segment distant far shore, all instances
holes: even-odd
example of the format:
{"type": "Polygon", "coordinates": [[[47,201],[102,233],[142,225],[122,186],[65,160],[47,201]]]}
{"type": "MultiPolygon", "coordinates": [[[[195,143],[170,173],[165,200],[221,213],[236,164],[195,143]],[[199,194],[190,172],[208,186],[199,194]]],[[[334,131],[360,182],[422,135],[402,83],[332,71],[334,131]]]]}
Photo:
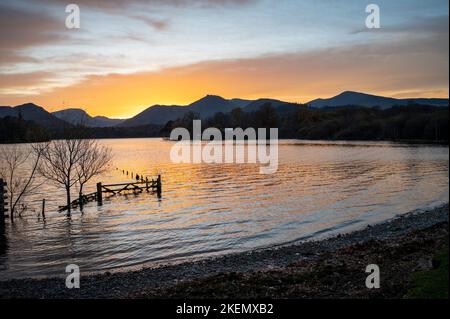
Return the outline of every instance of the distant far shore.
{"type": "MultiPolygon", "coordinates": [[[[316,143],[327,142],[338,142],[342,143],[344,142],[355,143],[362,142],[360,143],[369,142],[389,142],[403,144],[422,144],[443,145],[447,145],[448,147],[449,141],[447,140],[431,140],[423,139],[425,140],[417,139],[365,139],[367,140],[361,139],[314,139],[290,138],[278,138],[279,141],[294,140],[304,142],[316,143]]],[[[176,140],[172,140],[168,137],[159,137],[165,140],[173,142],[176,142],[176,140]]],[[[202,140],[203,142],[207,142],[209,140],[202,140]]]]}
{"type": "Polygon", "coordinates": [[[449,122],[448,118],[449,112],[448,108],[423,105],[415,105],[395,107],[387,109],[366,108],[357,106],[331,109],[317,109],[295,104],[282,107],[267,103],[262,105],[256,110],[249,112],[244,111],[240,108],[234,109],[226,113],[219,112],[201,118],[199,113],[187,112],[180,118],[157,124],[149,124],[152,122],[132,123],[139,126],[126,126],[122,125],[106,127],[94,127],[80,124],[74,125],[55,118],[51,123],[27,120],[21,117],[6,116],[0,119],[0,143],[11,143],[47,141],[53,139],[78,138],[125,138],[168,137],[177,129],[186,129],[194,137],[197,120],[201,119],[200,132],[204,133],[205,128],[216,128],[214,137],[219,129],[223,137],[228,128],[238,128],[254,130],[274,128],[278,128],[277,136],[281,139],[333,140],[392,141],[434,143],[441,141],[448,143],[449,122]]]}
{"type": "Polygon", "coordinates": [[[0,281],[0,298],[7,298],[448,298],[448,248],[449,234],[448,230],[449,206],[445,205],[428,210],[411,212],[351,233],[316,241],[309,241],[288,245],[178,264],[125,272],[97,274],[81,277],[80,289],[66,289],[64,278],[24,279],[0,281]],[[381,279],[380,289],[368,289],[365,285],[367,264],[376,264],[380,267],[381,279]]]}
{"type": "MultiPolygon", "coordinates": [[[[449,142],[448,140],[408,139],[347,139],[313,139],[291,138],[279,138],[278,140],[282,141],[289,140],[305,141],[313,143],[316,142],[318,143],[323,142],[349,142],[353,143],[360,142],[389,142],[401,144],[420,144],[437,145],[448,146],[449,142]]],[[[176,142],[176,140],[172,140],[166,136],[147,136],[135,137],[132,136],[128,137],[102,137],[92,138],[99,140],[106,139],[104,140],[125,139],[138,139],[159,138],[167,141],[176,142]]],[[[25,144],[30,143],[49,142],[54,139],[44,139],[45,140],[33,141],[28,141],[6,140],[0,140],[0,145],[15,144],[25,144]]],[[[56,138],[53,140],[58,140],[56,138]]]]}

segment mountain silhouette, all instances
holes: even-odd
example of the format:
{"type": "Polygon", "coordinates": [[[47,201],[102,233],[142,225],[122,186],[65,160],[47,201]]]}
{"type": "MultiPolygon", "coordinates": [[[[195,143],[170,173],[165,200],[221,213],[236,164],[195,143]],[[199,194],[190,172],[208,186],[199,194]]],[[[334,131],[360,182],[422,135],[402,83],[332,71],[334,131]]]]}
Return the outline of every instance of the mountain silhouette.
{"type": "Polygon", "coordinates": [[[125,120],[117,119],[112,119],[104,116],[100,116],[92,117],[88,113],[81,109],[75,108],[70,108],[62,110],[53,112],[51,113],[60,119],[65,121],[74,125],[78,125],[79,124],[91,127],[109,127],[114,126],[123,122],[125,120]]]}
{"type": "Polygon", "coordinates": [[[182,117],[187,111],[185,107],[173,105],[155,105],[146,109],[135,116],[131,118],[126,120],[116,126],[123,127],[132,127],[145,125],[150,124],[154,124],[163,125],[171,120],[175,120],[182,117]]]}
{"type": "Polygon", "coordinates": [[[254,112],[259,110],[262,105],[270,103],[273,106],[271,107],[277,108],[282,105],[289,104],[289,103],[278,100],[265,98],[262,98],[251,102],[245,106],[244,110],[247,112],[254,112]]]}
{"type": "Polygon", "coordinates": [[[7,106],[0,106],[0,118],[9,116],[14,117],[22,117],[24,120],[33,122],[41,126],[53,129],[59,129],[63,128],[68,125],[66,122],[58,118],[47,111],[43,108],[35,104],[31,103],[27,103],[13,107],[7,106]]]}
{"type": "Polygon", "coordinates": [[[399,99],[374,95],[350,91],[346,91],[331,98],[325,99],[316,99],[307,103],[310,106],[316,108],[332,107],[353,106],[374,107],[378,107],[382,109],[387,109],[396,106],[403,106],[414,103],[419,104],[423,104],[437,106],[448,106],[448,99],[427,99],[421,98],[399,99]]]}
{"type": "Polygon", "coordinates": [[[234,98],[229,100],[231,102],[237,107],[242,108],[244,108],[252,102],[254,101],[252,100],[236,98],[234,98]]]}
{"type": "MultiPolygon", "coordinates": [[[[199,114],[202,119],[208,118],[219,112],[227,113],[236,108],[241,108],[246,112],[256,112],[262,105],[270,103],[279,112],[289,112],[294,110],[299,106],[296,104],[268,98],[263,98],[251,100],[236,98],[228,99],[215,95],[208,95],[186,106],[173,105],[154,105],[147,108],[135,116],[125,120],[113,119],[102,116],[92,117],[82,109],[72,108],[50,113],[41,107],[32,103],[25,104],[13,107],[7,106],[0,106],[0,117],[13,116],[17,117],[20,113],[24,120],[32,121],[40,125],[51,128],[60,128],[68,124],[82,124],[93,127],[134,127],[152,124],[157,125],[165,125],[168,121],[178,119],[191,111],[199,114]]],[[[430,98],[421,98],[399,99],[350,91],[346,91],[329,99],[317,99],[306,103],[313,108],[331,108],[347,106],[378,107],[382,109],[386,109],[396,106],[406,106],[410,104],[418,104],[436,106],[448,106],[448,99],[430,98]]]]}
{"type": "Polygon", "coordinates": [[[188,112],[194,112],[199,114],[201,118],[206,118],[211,116],[218,112],[223,112],[225,113],[230,111],[238,106],[229,100],[227,100],[219,96],[213,95],[208,95],[186,106],[179,106],[173,105],[169,106],[161,105],[155,105],[150,107],[133,117],[118,125],[124,127],[138,126],[150,124],[155,124],[164,125],[169,121],[178,119],[188,112]]]}
{"type": "Polygon", "coordinates": [[[208,95],[186,106],[178,106],[174,105],[170,106],[158,105],[151,106],[137,115],[129,119],[118,125],[124,127],[138,126],[152,124],[164,125],[171,120],[175,120],[182,117],[186,112],[194,112],[199,114],[202,119],[210,117],[219,112],[227,113],[236,108],[241,108],[247,112],[252,112],[257,110],[262,104],[271,103],[275,107],[287,103],[281,101],[270,99],[249,100],[239,99],[231,99],[229,100],[216,95],[208,95]]]}
{"type": "Polygon", "coordinates": [[[190,111],[194,112],[199,113],[202,118],[206,118],[211,116],[218,112],[226,113],[237,107],[237,106],[230,101],[223,98],[219,96],[213,95],[208,95],[203,98],[188,105],[187,107],[190,111]]]}

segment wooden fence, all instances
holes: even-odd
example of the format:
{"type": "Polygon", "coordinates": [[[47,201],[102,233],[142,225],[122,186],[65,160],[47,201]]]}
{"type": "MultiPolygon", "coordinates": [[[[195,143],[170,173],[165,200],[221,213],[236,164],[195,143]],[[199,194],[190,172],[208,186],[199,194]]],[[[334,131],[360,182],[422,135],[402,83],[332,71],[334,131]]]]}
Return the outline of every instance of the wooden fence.
{"type": "MultiPolygon", "coordinates": [[[[103,203],[103,193],[115,195],[122,193],[127,193],[131,192],[136,193],[140,193],[144,191],[150,192],[155,192],[160,199],[162,191],[161,175],[158,175],[157,179],[148,180],[148,177],[146,180],[133,182],[113,184],[102,184],[101,182],[97,183],[97,188],[96,192],[91,193],[83,195],[71,202],[70,206],[71,208],[82,207],[86,203],[92,201],[96,201],[100,207],[103,203]]],[[[58,211],[64,211],[68,209],[68,205],[64,206],[60,206],[58,211]]]]}

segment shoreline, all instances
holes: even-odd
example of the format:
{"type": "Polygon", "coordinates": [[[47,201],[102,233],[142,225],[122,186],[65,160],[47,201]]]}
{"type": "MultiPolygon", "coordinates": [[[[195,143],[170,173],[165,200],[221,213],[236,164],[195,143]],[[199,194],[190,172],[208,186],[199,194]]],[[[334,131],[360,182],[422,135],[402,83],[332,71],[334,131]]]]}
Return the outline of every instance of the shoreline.
{"type": "MultiPolygon", "coordinates": [[[[278,140],[296,140],[302,142],[312,142],[310,143],[319,142],[343,142],[341,143],[350,142],[362,142],[360,143],[369,142],[388,142],[396,144],[415,145],[433,145],[447,147],[449,146],[449,141],[447,140],[414,139],[334,139],[330,138],[326,139],[310,139],[304,138],[286,137],[278,138],[278,140]]],[[[156,136],[114,137],[94,137],[88,139],[101,140],[128,139],[161,139],[165,141],[176,142],[178,140],[172,140],[166,136],[156,136]]],[[[23,140],[1,140],[0,144],[8,145],[13,144],[26,144],[48,142],[60,139],[55,137],[55,139],[35,140],[31,140],[27,141],[23,140]]],[[[209,140],[207,140],[201,140],[205,142],[209,140]]]]}
{"type": "MultiPolygon", "coordinates": [[[[410,212],[356,231],[318,240],[304,241],[241,253],[232,254],[181,263],[125,272],[106,272],[101,274],[81,275],[80,289],[66,289],[64,278],[57,277],[41,279],[14,279],[0,282],[0,298],[151,298],[214,297],[207,293],[209,287],[216,287],[220,283],[239,283],[250,290],[237,296],[227,288],[217,291],[215,297],[220,298],[235,297],[260,297],[254,292],[270,288],[268,284],[261,283],[255,287],[255,280],[276,277],[278,281],[286,275],[292,278],[292,272],[304,275],[306,270],[313,274],[313,269],[320,269],[323,265],[336,263],[342,251],[352,250],[352,254],[343,259],[357,258],[348,267],[352,268],[359,263],[357,256],[369,256],[373,253],[382,254],[390,249],[398,249],[398,245],[410,246],[419,239],[424,240],[424,244],[416,244],[424,255],[410,261],[422,263],[425,268],[430,267],[430,255],[437,245],[448,244],[448,211],[449,203],[429,210],[410,212]],[[425,247],[430,248],[425,252],[425,247]]],[[[321,297],[320,283],[313,292],[297,293],[299,297],[321,297]]],[[[297,294],[285,295],[276,292],[267,296],[267,290],[261,297],[295,297],[297,294]]],[[[283,282],[283,291],[288,291],[292,283],[283,282]]],[[[403,261],[407,256],[399,253],[398,258],[403,261]]],[[[330,297],[346,297],[332,292],[330,297]]],[[[366,276],[363,268],[358,276],[366,276]]],[[[391,293],[384,297],[396,297],[391,293]]],[[[329,273],[322,273],[326,278],[329,273]]],[[[305,282],[309,281],[302,277],[305,282]]]]}

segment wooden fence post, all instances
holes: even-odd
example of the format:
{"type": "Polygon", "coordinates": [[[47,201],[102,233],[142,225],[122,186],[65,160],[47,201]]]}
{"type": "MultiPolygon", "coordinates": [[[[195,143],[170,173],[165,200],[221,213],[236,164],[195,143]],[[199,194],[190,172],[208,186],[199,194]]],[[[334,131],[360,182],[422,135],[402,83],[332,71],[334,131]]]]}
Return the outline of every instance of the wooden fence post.
{"type": "Polygon", "coordinates": [[[98,183],[97,184],[97,201],[99,206],[103,205],[102,204],[102,183],[100,182],[98,183]]]}
{"type": "Polygon", "coordinates": [[[162,188],[161,183],[161,175],[158,175],[157,182],[157,196],[160,197],[161,197],[162,188]]]}
{"type": "Polygon", "coordinates": [[[45,200],[46,202],[45,197],[42,201],[42,217],[45,222],[45,200]]]}
{"type": "Polygon", "coordinates": [[[8,211],[7,207],[8,203],[5,201],[7,198],[7,196],[5,195],[7,192],[6,188],[4,187],[8,184],[2,179],[0,179],[0,222],[4,222],[5,217],[5,213],[8,211]]]}

